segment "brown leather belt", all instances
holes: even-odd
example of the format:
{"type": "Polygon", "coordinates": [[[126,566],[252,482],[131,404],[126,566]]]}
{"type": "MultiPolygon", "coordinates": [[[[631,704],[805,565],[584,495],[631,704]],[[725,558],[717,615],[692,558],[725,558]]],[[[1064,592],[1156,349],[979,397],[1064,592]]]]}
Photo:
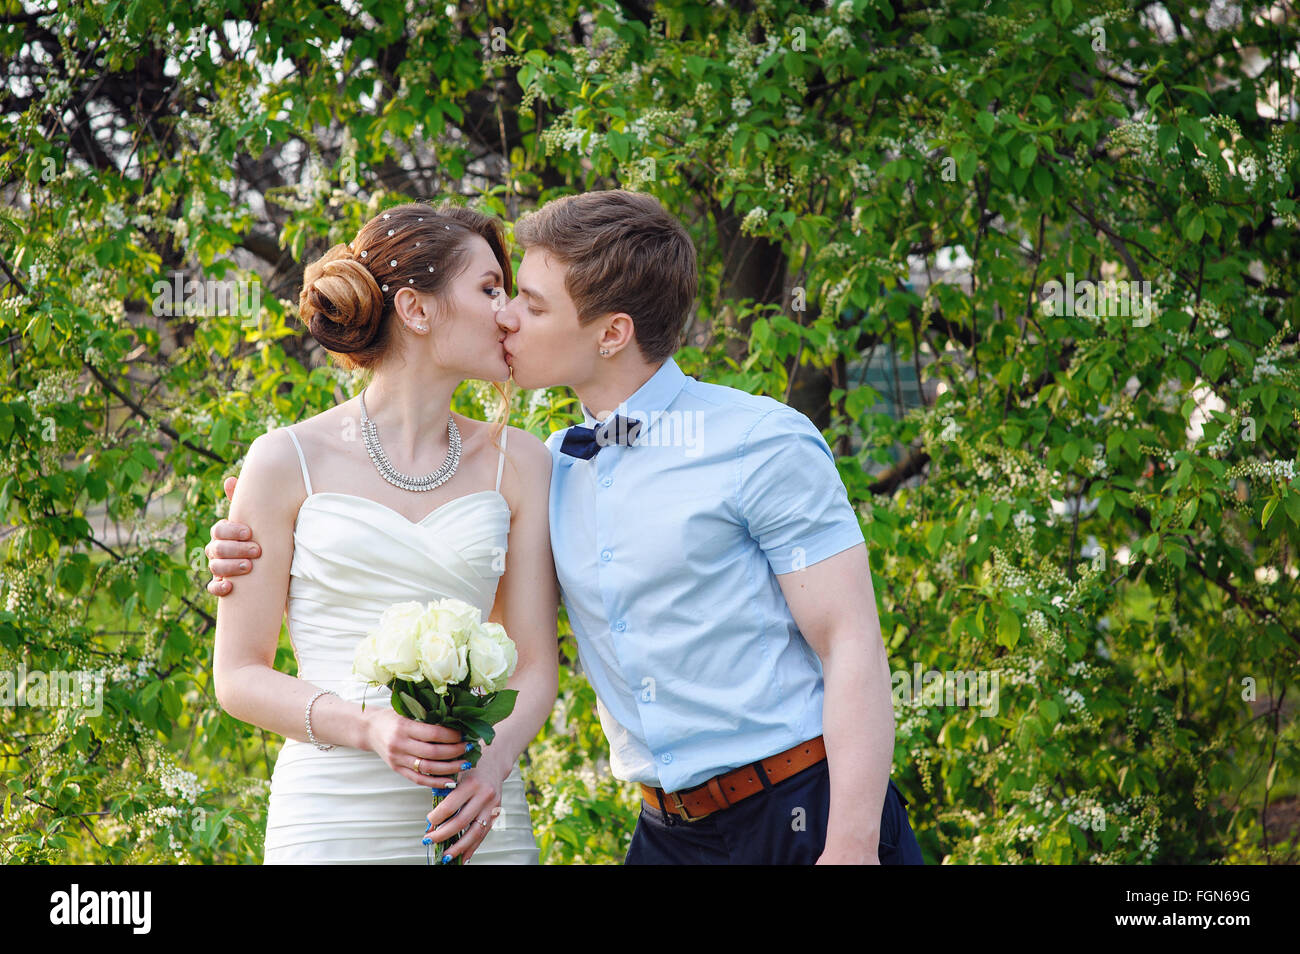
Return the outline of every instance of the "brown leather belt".
{"type": "Polygon", "coordinates": [[[687,821],[699,820],[764,790],[764,786],[758,775],[760,768],[772,785],[777,784],[825,759],[826,754],[823,737],[819,736],[760,761],[714,777],[701,785],[678,792],[669,793],[641,783],[644,802],[655,809],[665,809],[687,821]]]}

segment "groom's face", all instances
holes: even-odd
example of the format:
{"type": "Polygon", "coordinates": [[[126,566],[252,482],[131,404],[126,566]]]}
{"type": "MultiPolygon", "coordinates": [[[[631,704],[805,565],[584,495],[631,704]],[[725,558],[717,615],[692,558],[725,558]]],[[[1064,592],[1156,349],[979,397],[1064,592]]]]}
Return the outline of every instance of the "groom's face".
{"type": "Polygon", "coordinates": [[[497,313],[497,323],[506,334],[504,345],[516,384],[527,390],[564,385],[578,386],[592,375],[597,358],[600,321],[584,326],[579,324],[577,309],[564,286],[567,268],[538,246],[526,250],[516,276],[518,294],[497,313]]]}

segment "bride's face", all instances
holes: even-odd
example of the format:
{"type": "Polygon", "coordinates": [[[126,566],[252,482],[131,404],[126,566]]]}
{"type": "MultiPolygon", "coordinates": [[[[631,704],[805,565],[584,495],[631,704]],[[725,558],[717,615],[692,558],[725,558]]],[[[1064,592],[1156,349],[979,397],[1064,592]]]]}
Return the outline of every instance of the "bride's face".
{"type": "Polygon", "coordinates": [[[496,323],[496,313],[505,304],[506,298],[501,268],[486,241],[477,235],[468,240],[468,265],[451,282],[445,293],[445,303],[427,299],[432,316],[429,321],[428,344],[437,363],[468,378],[492,381],[506,381],[510,372],[503,343],[504,334],[496,323]]]}

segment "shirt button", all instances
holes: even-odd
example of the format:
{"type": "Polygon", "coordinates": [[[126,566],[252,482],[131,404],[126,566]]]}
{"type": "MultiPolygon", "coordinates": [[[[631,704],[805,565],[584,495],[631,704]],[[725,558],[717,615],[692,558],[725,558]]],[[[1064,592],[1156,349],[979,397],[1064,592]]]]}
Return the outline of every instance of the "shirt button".
{"type": "Polygon", "coordinates": [[[614,630],[618,632],[622,632],[626,630],[626,625],[625,621],[620,619],[615,622],[613,626],[614,630]]]}
{"type": "Polygon", "coordinates": [[[601,551],[601,560],[607,562],[612,559],[612,554],[610,550],[606,549],[601,551]]]}
{"type": "Polygon", "coordinates": [[[612,477],[608,476],[601,479],[602,486],[607,487],[611,486],[613,482],[612,477]]]}
{"type": "Polygon", "coordinates": [[[673,756],[669,753],[666,752],[661,755],[661,759],[663,763],[667,764],[673,762],[673,756]]]}

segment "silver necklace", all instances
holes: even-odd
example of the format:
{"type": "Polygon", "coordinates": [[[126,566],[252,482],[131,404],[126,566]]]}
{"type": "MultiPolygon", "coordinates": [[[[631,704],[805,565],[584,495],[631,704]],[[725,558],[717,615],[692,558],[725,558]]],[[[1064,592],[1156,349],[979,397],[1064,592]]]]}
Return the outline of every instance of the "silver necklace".
{"type": "Polygon", "coordinates": [[[459,462],[461,450],[461,439],[454,417],[449,417],[448,429],[449,449],[442,465],[437,471],[421,476],[410,476],[397,471],[388,459],[380,443],[376,424],[369,418],[366,409],[363,390],[360,397],[363,439],[368,454],[383,478],[389,483],[406,490],[421,492],[437,488],[454,476],[459,462]]]}

